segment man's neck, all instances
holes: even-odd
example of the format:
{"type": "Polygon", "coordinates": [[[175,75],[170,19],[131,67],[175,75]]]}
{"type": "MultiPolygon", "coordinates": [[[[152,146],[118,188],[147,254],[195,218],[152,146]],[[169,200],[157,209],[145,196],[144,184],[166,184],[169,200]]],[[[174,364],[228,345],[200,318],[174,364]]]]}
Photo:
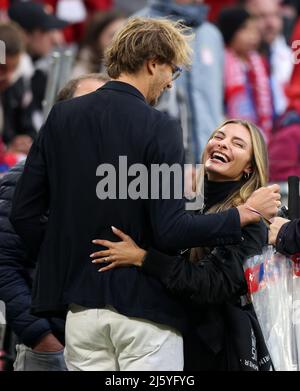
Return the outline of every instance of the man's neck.
{"type": "Polygon", "coordinates": [[[115,79],[115,81],[118,81],[126,83],[131,85],[134,87],[147,99],[147,95],[148,89],[144,82],[142,81],[140,77],[135,77],[128,75],[120,75],[119,78],[115,79]]]}

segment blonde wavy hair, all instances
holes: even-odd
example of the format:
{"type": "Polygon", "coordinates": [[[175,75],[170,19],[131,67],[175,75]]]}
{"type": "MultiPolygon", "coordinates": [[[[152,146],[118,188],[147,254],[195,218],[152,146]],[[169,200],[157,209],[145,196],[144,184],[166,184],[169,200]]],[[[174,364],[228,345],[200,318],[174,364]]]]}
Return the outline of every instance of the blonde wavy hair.
{"type": "Polygon", "coordinates": [[[118,78],[121,73],[133,74],[139,71],[147,60],[154,59],[163,64],[174,64],[186,67],[191,64],[191,60],[192,50],[189,43],[193,36],[191,29],[185,26],[179,21],[175,22],[165,19],[158,19],[135,17],[129,19],[125,26],[115,35],[111,44],[107,49],[105,53],[104,60],[108,75],[113,79],[118,78]]]}
{"type": "MultiPolygon", "coordinates": [[[[267,147],[261,132],[256,126],[248,121],[236,119],[230,119],[221,124],[212,134],[209,139],[208,142],[215,136],[215,134],[228,124],[236,124],[244,126],[249,131],[252,144],[252,158],[251,162],[252,168],[252,173],[248,178],[244,178],[244,181],[241,187],[228,196],[225,200],[211,207],[207,213],[214,213],[224,211],[232,207],[236,207],[246,202],[253,192],[261,187],[266,185],[268,181],[268,160],[267,147]]],[[[191,260],[195,261],[203,256],[208,251],[203,248],[194,248],[191,252],[191,260]]],[[[202,169],[198,174],[197,183],[198,194],[200,189],[203,189],[203,184],[205,173],[203,164],[202,169]]],[[[204,164],[204,152],[202,158],[202,163],[204,164]]]]}

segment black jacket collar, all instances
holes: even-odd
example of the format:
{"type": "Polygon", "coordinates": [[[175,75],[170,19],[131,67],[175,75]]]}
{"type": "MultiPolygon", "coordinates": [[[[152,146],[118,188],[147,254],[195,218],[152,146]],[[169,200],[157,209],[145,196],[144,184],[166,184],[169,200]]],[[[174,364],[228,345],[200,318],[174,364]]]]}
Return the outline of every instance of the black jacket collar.
{"type": "Polygon", "coordinates": [[[98,90],[107,89],[123,92],[133,95],[144,101],[145,101],[145,98],[140,91],[133,86],[127,83],[118,81],[109,81],[102,87],[98,90]]]}

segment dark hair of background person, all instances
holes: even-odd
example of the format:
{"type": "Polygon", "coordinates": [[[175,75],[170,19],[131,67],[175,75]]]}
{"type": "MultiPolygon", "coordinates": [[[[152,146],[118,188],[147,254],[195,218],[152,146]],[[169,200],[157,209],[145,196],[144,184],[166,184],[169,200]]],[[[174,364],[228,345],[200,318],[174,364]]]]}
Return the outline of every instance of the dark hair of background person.
{"type": "Polygon", "coordinates": [[[13,22],[7,22],[3,23],[0,23],[0,40],[4,42],[5,45],[6,55],[10,56],[14,56],[19,54],[23,52],[25,49],[24,38],[22,30],[18,27],[18,25],[13,22]]]}
{"type": "Polygon", "coordinates": [[[298,0],[284,0],[283,3],[283,4],[288,5],[292,5],[290,6],[294,7],[297,12],[298,16],[300,16],[300,1],[298,0]]]}
{"type": "Polygon", "coordinates": [[[90,49],[92,55],[91,60],[93,67],[93,72],[99,70],[99,65],[103,59],[104,55],[103,49],[99,47],[99,37],[101,34],[110,24],[119,19],[125,18],[125,16],[122,12],[118,11],[109,11],[107,12],[99,12],[94,15],[89,21],[86,28],[85,34],[79,47],[79,54],[81,49],[86,48],[90,49]]]}
{"type": "Polygon", "coordinates": [[[223,36],[225,44],[229,45],[237,31],[242,28],[247,21],[252,17],[250,13],[243,7],[238,5],[239,6],[232,6],[224,8],[220,13],[218,18],[217,25],[221,32],[223,36]]]}
{"type": "Polygon", "coordinates": [[[78,85],[80,81],[85,80],[92,79],[101,81],[106,82],[110,80],[110,79],[106,74],[102,73],[89,73],[91,74],[86,74],[78,77],[71,80],[62,88],[58,94],[56,99],[56,103],[65,100],[73,98],[75,92],[78,85]]]}

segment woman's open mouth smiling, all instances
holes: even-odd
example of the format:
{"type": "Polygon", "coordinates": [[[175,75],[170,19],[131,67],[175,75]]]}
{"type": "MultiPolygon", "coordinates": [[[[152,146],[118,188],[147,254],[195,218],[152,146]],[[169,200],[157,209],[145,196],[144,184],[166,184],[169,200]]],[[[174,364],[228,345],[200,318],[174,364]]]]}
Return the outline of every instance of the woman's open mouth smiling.
{"type": "Polygon", "coordinates": [[[210,156],[210,160],[214,162],[221,163],[226,163],[230,162],[230,159],[224,154],[218,151],[219,152],[214,151],[210,156]]]}

